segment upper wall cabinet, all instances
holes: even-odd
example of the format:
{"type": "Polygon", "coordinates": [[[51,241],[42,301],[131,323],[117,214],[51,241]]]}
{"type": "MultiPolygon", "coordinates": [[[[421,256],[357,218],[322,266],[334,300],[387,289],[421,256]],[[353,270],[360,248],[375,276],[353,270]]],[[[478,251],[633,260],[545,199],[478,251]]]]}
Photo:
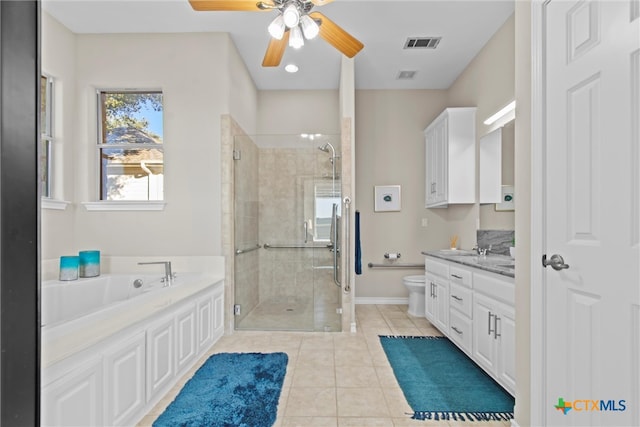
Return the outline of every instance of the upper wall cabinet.
{"type": "Polygon", "coordinates": [[[476,152],[475,145],[475,107],[465,108],[447,108],[425,129],[426,157],[426,208],[440,207],[445,208],[450,204],[470,204],[475,203],[476,152]]]}

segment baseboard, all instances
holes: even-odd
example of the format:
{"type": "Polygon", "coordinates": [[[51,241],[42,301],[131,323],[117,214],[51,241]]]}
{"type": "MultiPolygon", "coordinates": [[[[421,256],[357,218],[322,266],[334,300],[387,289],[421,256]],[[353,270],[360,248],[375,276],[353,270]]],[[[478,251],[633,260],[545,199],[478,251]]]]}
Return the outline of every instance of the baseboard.
{"type": "Polygon", "coordinates": [[[519,427],[518,423],[514,420],[516,419],[511,419],[511,427],[519,427]]]}
{"type": "Polygon", "coordinates": [[[408,298],[404,297],[405,298],[391,297],[355,297],[355,305],[408,305],[408,298]]]}

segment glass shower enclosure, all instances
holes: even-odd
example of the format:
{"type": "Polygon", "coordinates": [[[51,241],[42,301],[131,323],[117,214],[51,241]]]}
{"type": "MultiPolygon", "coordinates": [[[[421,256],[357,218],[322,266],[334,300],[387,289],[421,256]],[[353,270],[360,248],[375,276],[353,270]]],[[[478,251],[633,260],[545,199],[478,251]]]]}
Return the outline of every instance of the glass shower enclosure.
{"type": "Polygon", "coordinates": [[[234,282],[235,294],[234,309],[235,329],[242,330],[341,331],[340,246],[341,188],[340,135],[303,135],[278,135],[236,136],[234,142],[234,282]]]}

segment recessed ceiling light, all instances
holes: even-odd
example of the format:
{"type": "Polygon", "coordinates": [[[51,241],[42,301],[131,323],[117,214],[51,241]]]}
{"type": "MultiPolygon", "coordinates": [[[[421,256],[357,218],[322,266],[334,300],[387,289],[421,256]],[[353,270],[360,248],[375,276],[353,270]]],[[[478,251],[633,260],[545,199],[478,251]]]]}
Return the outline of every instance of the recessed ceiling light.
{"type": "Polygon", "coordinates": [[[285,66],[285,70],[290,73],[295,73],[300,69],[294,64],[289,64],[285,66]]]}

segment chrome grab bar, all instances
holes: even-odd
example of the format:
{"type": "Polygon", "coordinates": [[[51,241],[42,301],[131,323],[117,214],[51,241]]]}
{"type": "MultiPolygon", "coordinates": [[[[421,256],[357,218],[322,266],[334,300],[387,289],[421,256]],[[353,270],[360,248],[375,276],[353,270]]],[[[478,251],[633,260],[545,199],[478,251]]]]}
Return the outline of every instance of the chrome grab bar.
{"type": "Polygon", "coordinates": [[[345,197],[344,200],[345,207],[344,211],[345,225],[344,223],[345,229],[344,234],[345,238],[344,242],[346,258],[345,265],[346,265],[345,284],[343,291],[346,293],[350,292],[351,265],[350,256],[350,208],[351,200],[349,197],[345,197]]]}
{"type": "Polygon", "coordinates": [[[333,249],[333,244],[331,243],[324,245],[315,245],[293,244],[276,244],[274,245],[266,243],[263,246],[264,249],[333,249]]]}
{"type": "Polygon", "coordinates": [[[261,248],[261,245],[257,244],[253,247],[252,247],[244,249],[237,249],[235,252],[236,255],[247,253],[261,248]]]}
{"type": "Polygon", "coordinates": [[[409,263],[403,264],[398,263],[390,264],[375,264],[370,262],[368,265],[369,268],[395,268],[402,269],[400,268],[411,269],[424,269],[426,265],[417,263],[413,264],[409,263]]]}

